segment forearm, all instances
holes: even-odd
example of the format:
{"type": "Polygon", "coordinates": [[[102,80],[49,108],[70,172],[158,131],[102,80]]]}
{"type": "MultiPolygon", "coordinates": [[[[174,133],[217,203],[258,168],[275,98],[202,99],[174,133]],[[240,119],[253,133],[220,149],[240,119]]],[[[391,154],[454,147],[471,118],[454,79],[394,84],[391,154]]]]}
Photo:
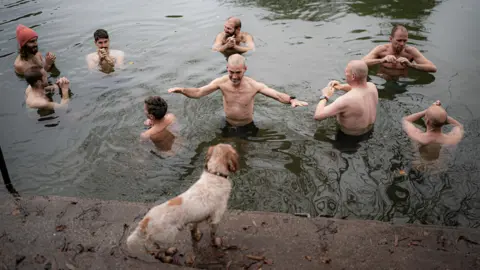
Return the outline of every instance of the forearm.
{"type": "Polygon", "coordinates": [[[322,113],[325,107],[327,102],[326,99],[322,99],[318,104],[316,108],[315,114],[314,115],[314,119],[316,120],[320,120],[324,119],[324,116],[323,118],[322,113]]]}
{"type": "Polygon", "coordinates": [[[242,53],[248,52],[248,51],[252,49],[249,47],[244,47],[239,45],[235,45],[234,48],[237,52],[242,53]]]}
{"type": "Polygon", "coordinates": [[[463,125],[453,118],[449,116],[447,118],[447,123],[453,125],[457,127],[459,127],[463,128],[463,125]]]}
{"type": "Polygon", "coordinates": [[[45,71],[48,71],[46,72],[50,71],[54,64],[55,63],[47,64],[47,62],[45,62],[44,67],[45,71]]]}
{"type": "Polygon", "coordinates": [[[379,64],[383,62],[383,59],[381,58],[379,59],[363,59],[363,60],[369,67],[372,66],[379,64]]]}
{"type": "Polygon", "coordinates": [[[426,110],[420,112],[418,112],[410,115],[403,118],[405,121],[412,122],[416,121],[424,116],[426,112],[426,110]]]}
{"type": "Polygon", "coordinates": [[[410,67],[419,70],[429,72],[436,72],[437,70],[436,66],[432,64],[422,64],[412,63],[410,67]]]}
{"type": "Polygon", "coordinates": [[[227,44],[223,44],[225,45],[217,45],[213,47],[214,52],[215,51],[222,52],[222,53],[225,52],[226,48],[227,50],[227,44]]]}
{"type": "Polygon", "coordinates": [[[337,87],[334,87],[338,90],[342,90],[347,92],[351,90],[352,89],[351,85],[347,84],[342,84],[338,85],[337,87]]]}
{"type": "Polygon", "coordinates": [[[197,98],[201,97],[201,92],[199,88],[182,88],[181,93],[186,96],[190,98],[197,98]]]}

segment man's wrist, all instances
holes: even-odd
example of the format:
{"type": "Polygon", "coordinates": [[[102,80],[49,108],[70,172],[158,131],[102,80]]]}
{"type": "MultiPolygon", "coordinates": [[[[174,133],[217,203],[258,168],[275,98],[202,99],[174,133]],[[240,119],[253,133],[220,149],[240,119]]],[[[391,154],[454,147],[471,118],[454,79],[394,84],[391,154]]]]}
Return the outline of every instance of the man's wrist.
{"type": "Polygon", "coordinates": [[[294,96],[289,96],[289,101],[287,102],[291,104],[292,100],[295,100],[297,98],[294,96]]]}
{"type": "Polygon", "coordinates": [[[329,97],[328,97],[324,95],[323,94],[320,98],[320,101],[325,100],[327,103],[329,101],[329,97]]]}

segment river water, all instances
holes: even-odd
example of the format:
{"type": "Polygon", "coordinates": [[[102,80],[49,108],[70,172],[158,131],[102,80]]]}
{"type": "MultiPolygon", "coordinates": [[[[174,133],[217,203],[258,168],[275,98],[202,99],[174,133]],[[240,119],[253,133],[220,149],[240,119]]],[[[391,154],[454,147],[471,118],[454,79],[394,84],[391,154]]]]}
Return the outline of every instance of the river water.
{"type": "Polygon", "coordinates": [[[147,1],[143,0],[101,1],[7,0],[0,3],[0,78],[1,82],[0,141],[15,189],[21,194],[34,194],[91,197],[111,200],[162,201],[188,188],[201,175],[207,146],[221,142],[232,143],[241,155],[241,169],[232,179],[234,186],[230,203],[232,209],[309,213],[314,216],[391,221],[395,223],[415,223],[473,227],[480,226],[479,160],[480,125],[478,101],[480,37],[477,25],[480,5],[478,0],[444,1],[427,0],[299,1],[278,0],[237,1],[147,1]],[[314,121],[313,114],[322,88],[332,79],[344,80],[344,68],[349,60],[360,58],[376,45],[387,42],[391,26],[396,23],[405,24],[409,30],[409,43],[420,49],[439,69],[433,74],[409,71],[406,77],[387,81],[372,68],[369,78],[379,89],[378,117],[372,138],[353,150],[335,142],[336,120],[314,121]],[[247,56],[247,75],[308,102],[310,106],[294,109],[262,96],[256,97],[254,119],[260,130],[257,136],[249,139],[223,138],[220,130],[224,123],[221,95],[216,93],[197,100],[167,93],[167,89],[174,86],[199,87],[225,74],[225,57],[210,50],[215,35],[223,29],[224,20],[231,15],[241,17],[243,30],[253,34],[257,51],[247,56]],[[25,81],[14,74],[13,67],[16,51],[15,29],[18,23],[33,27],[39,34],[40,52],[55,51],[60,75],[70,79],[73,96],[67,112],[57,112],[54,119],[39,122],[37,113],[27,109],[24,100],[25,81]],[[441,100],[449,113],[465,125],[465,137],[457,147],[450,150],[438,168],[417,169],[415,152],[401,127],[401,118],[407,114],[423,110],[437,99],[441,100]],[[173,129],[179,136],[176,154],[172,156],[151,154],[151,145],[139,143],[139,135],[144,129],[143,101],[147,95],[162,95],[178,120],[173,129]],[[108,75],[87,70],[85,56],[95,50],[92,34],[99,27],[109,31],[112,48],[126,52],[127,68],[108,75]]]}

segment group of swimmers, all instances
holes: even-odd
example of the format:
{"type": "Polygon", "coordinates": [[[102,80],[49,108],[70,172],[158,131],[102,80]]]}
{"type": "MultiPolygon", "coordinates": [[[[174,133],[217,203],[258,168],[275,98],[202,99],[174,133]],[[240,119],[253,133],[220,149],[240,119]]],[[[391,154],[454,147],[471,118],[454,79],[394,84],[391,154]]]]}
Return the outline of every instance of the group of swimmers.
{"type": "MultiPolygon", "coordinates": [[[[392,30],[387,44],[377,46],[361,59],[350,61],[345,70],[346,84],[331,80],[323,90],[314,114],[314,119],[321,120],[335,116],[339,125],[338,138],[348,138],[348,140],[363,140],[371,134],[376,119],[378,99],[378,91],[375,85],[367,81],[369,67],[379,65],[383,70],[402,71],[410,68],[428,72],[436,72],[437,67],[417,49],[407,44],[408,32],[404,26],[396,25],[392,30]],[[336,90],[345,91],[345,94],[331,101],[333,95],[336,90]]],[[[294,108],[309,105],[294,96],[277,91],[264,84],[244,75],[247,69],[243,53],[256,50],[254,40],[250,34],[241,31],[241,20],[235,17],[229,17],[224,25],[224,31],[216,36],[212,49],[227,56],[227,75],[214,79],[208,84],[198,88],[176,87],[168,89],[168,93],[177,93],[192,98],[199,98],[220,90],[223,96],[223,104],[226,120],[226,125],[223,130],[225,135],[256,136],[258,129],[253,122],[254,100],[256,94],[262,94],[294,108]]],[[[32,108],[46,108],[53,109],[65,107],[69,100],[69,79],[59,78],[53,86],[48,84],[47,73],[55,66],[56,55],[48,52],[44,59],[38,49],[37,41],[38,35],[31,29],[19,24],[17,28],[17,39],[20,47],[19,54],[14,64],[16,72],[24,76],[29,85],[26,91],[26,105],[32,108]],[[62,103],[55,103],[47,97],[48,92],[61,91],[62,103]]],[[[431,145],[456,144],[463,138],[463,126],[457,121],[449,116],[438,100],[424,111],[403,117],[403,128],[410,138],[421,145],[431,145]],[[412,122],[424,117],[426,132],[418,128],[412,122]],[[448,123],[455,127],[448,133],[442,133],[442,127],[448,123]]],[[[158,96],[150,96],[145,101],[144,108],[147,119],[144,123],[149,129],[141,134],[141,138],[154,141],[164,141],[169,126],[175,121],[175,116],[167,112],[168,106],[164,99],[158,96]]],[[[86,56],[87,65],[91,69],[98,69],[107,73],[123,66],[124,52],[116,50],[111,50],[107,31],[100,29],[93,34],[97,51],[86,56]]]]}

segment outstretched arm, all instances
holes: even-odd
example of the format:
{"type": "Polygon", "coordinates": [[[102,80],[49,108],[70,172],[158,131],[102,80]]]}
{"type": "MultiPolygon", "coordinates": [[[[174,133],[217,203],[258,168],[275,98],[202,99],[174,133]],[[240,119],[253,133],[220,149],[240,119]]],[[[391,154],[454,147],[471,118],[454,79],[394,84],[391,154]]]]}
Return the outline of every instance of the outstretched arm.
{"type": "Polygon", "coordinates": [[[262,83],[257,82],[256,85],[257,88],[260,93],[266,96],[274,99],[277,100],[282,103],[287,104],[291,104],[292,107],[303,106],[309,105],[308,104],[308,103],[301,101],[297,100],[294,98],[292,99],[290,95],[283,93],[277,91],[269,87],[262,83]]]}
{"type": "Polygon", "coordinates": [[[207,85],[199,88],[181,88],[177,87],[169,89],[168,92],[171,93],[180,93],[190,98],[199,98],[207,95],[219,89],[219,85],[222,79],[223,78],[217,78],[211,82],[207,85]]]}

